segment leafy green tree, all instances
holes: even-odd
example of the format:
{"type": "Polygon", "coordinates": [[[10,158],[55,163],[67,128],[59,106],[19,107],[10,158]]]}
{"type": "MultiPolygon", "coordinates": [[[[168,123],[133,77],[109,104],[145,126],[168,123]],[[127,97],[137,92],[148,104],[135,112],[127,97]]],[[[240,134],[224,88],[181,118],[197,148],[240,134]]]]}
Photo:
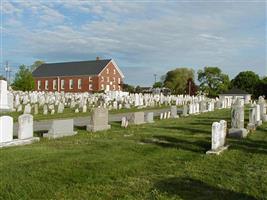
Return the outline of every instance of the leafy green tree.
{"type": "Polygon", "coordinates": [[[256,97],[264,95],[266,98],[267,96],[267,76],[265,77],[264,77],[260,80],[255,89],[256,93],[255,94],[256,97]]]}
{"type": "Polygon", "coordinates": [[[34,71],[36,68],[45,63],[44,61],[38,60],[34,62],[30,67],[31,71],[34,71]]]}
{"type": "Polygon", "coordinates": [[[254,96],[256,96],[257,90],[256,86],[260,83],[260,79],[258,75],[252,71],[243,71],[245,72],[240,72],[231,82],[231,86],[236,88],[244,90],[249,93],[253,95],[254,96]]]}
{"type": "Polygon", "coordinates": [[[163,85],[163,83],[159,81],[160,82],[156,82],[153,84],[153,88],[161,88],[163,85]]]}
{"type": "Polygon", "coordinates": [[[216,67],[204,67],[204,70],[199,70],[198,73],[198,79],[200,83],[200,90],[201,90],[209,95],[207,96],[213,97],[217,96],[220,93],[225,91],[229,89],[230,85],[229,75],[223,74],[220,68],[216,67]]]}
{"type": "Polygon", "coordinates": [[[141,93],[142,92],[142,88],[138,85],[137,87],[136,85],[135,92],[136,93],[141,93]]]}
{"type": "Polygon", "coordinates": [[[172,93],[180,94],[184,94],[187,84],[187,80],[190,78],[194,79],[194,70],[189,68],[177,68],[174,70],[170,70],[172,71],[167,72],[166,77],[164,82],[164,86],[168,88],[172,91],[172,93]]]}
{"type": "Polygon", "coordinates": [[[133,93],[135,91],[135,87],[131,85],[123,83],[125,84],[122,85],[123,91],[133,93]]]}
{"type": "Polygon", "coordinates": [[[19,71],[16,73],[14,83],[13,81],[12,87],[13,89],[18,90],[26,91],[30,91],[34,89],[34,81],[30,68],[24,65],[22,65],[19,67],[19,71]]]}

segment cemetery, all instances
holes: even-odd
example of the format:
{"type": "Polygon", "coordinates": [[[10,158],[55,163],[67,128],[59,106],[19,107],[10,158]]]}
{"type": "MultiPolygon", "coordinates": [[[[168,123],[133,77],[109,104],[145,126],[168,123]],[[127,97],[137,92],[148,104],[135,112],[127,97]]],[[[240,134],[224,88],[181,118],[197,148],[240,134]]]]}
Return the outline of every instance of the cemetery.
{"type": "Polygon", "coordinates": [[[247,102],[243,99],[237,98],[209,98],[203,95],[198,96],[176,95],[131,94],[123,92],[110,92],[98,94],[83,93],[35,92],[27,92],[7,90],[7,84],[1,79],[0,101],[1,105],[0,128],[1,168],[2,173],[1,190],[1,198],[42,199],[67,197],[71,199],[83,199],[89,196],[93,199],[126,198],[142,199],[146,198],[159,199],[171,199],[178,196],[187,199],[196,198],[200,195],[212,199],[218,199],[222,196],[227,199],[264,199],[267,189],[263,185],[267,183],[267,174],[261,170],[267,163],[267,141],[266,137],[267,125],[266,100],[261,96],[256,100],[247,102]],[[219,178],[221,182],[220,186],[215,187],[214,182],[219,178]],[[46,116],[37,120],[34,120],[35,116],[46,116]],[[257,185],[258,178],[262,181],[262,185],[257,185]],[[19,182],[13,182],[13,175],[19,182]],[[76,192],[70,192],[69,187],[76,192]]]}
{"type": "Polygon", "coordinates": [[[84,0],[0,0],[1,25],[0,66],[0,200],[267,200],[267,93],[266,26],[267,1],[241,1],[237,0],[219,1],[200,0],[186,1],[147,0],[143,1],[115,0],[100,1],[84,0]]]}

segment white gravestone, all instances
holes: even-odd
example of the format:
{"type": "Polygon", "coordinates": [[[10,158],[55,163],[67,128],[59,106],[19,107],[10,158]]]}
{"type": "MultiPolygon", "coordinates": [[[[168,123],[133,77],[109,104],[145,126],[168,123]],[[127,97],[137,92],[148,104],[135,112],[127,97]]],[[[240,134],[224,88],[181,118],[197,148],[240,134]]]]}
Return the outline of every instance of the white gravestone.
{"type": "Polygon", "coordinates": [[[164,114],[163,119],[167,119],[167,112],[164,112],[164,114]]]}
{"type": "Polygon", "coordinates": [[[91,131],[94,132],[98,131],[107,130],[111,128],[111,127],[108,123],[108,110],[100,107],[101,108],[94,108],[92,112],[91,119],[91,121],[89,125],[87,125],[87,131],[91,131]]]}
{"type": "Polygon", "coordinates": [[[33,136],[33,116],[29,114],[23,114],[18,117],[18,122],[19,126],[18,131],[18,139],[25,139],[32,138],[33,136]]]}
{"type": "Polygon", "coordinates": [[[57,138],[67,136],[71,136],[76,134],[78,133],[73,130],[74,126],[74,124],[73,119],[65,119],[61,120],[53,120],[52,123],[51,127],[48,132],[49,133],[44,134],[43,136],[47,138],[57,138]]]}
{"type": "Polygon", "coordinates": [[[256,124],[257,126],[261,126],[262,124],[261,116],[260,115],[260,105],[258,104],[256,104],[256,124]]]}
{"type": "Polygon", "coordinates": [[[63,113],[64,109],[64,104],[63,103],[59,103],[57,111],[57,113],[63,113]]]}
{"type": "Polygon", "coordinates": [[[17,112],[22,112],[22,105],[20,103],[17,108],[17,112]]]}
{"type": "Polygon", "coordinates": [[[253,105],[249,108],[249,122],[247,126],[247,129],[252,132],[256,130],[256,107],[257,106],[253,105]]]}
{"type": "Polygon", "coordinates": [[[129,124],[140,125],[138,124],[143,124],[145,123],[144,118],[144,112],[135,112],[131,114],[131,116],[129,120],[129,124]]]}
{"type": "Polygon", "coordinates": [[[171,106],[171,118],[178,118],[179,116],[177,114],[177,107],[175,106],[171,106]]]}
{"type": "Polygon", "coordinates": [[[260,106],[260,117],[263,122],[266,122],[267,121],[266,106],[267,106],[265,101],[264,97],[260,96],[259,98],[259,102],[258,102],[260,106]]]}
{"type": "Polygon", "coordinates": [[[182,116],[185,117],[189,116],[188,115],[188,106],[185,104],[183,107],[183,112],[182,116]]]}
{"type": "Polygon", "coordinates": [[[210,149],[214,150],[217,150],[221,145],[221,124],[217,122],[214,122],[212,125],[212,148],[210,149]]]}
{"type": "Polygon", "coordinates": [[[122,117],[121,123],[121,127],[126,128],[128,127],[128,121],[126,117],[122,117]]]}
{"type": "Polygon", "coordinates": [[[0,119],[0,143],[9,142],[13,140],[13,118],[9,116],[1,116],[0,119]]]}
{"type": "Polygon", "coordinates": [[[212,131],[211,146],[211,150],[207,151],[206,154],[214,154],[219,155],[220,153],[228,148],[228,146],[225,146],[226,132],[227,124],[226,126],[226,121],[222,120],[219,122],[221,123],[217,122],[213,122],[212,127],[212,131]]]}
{"type": "Polygon", "coordinates": [[[0,110],[9,110],[8,104],[7,87],[7,82],[4,80],[0,80],[0,110]]]}
{"type": "Polygon", "coordinates": [[[160,120],[162,120],[164,115],[164,113],[160,113],[160,120]]]}
{"type": "Polygon", "coordinates": [[[27,104],[24,109],[24,114],[30,114],[31,112],[31,105],[29,104],[27,104]]]}
{"type": "Polygon", "coordinates": [[[15,111],[14,106],[14,95],[10,92],[9,91],[7,95],[8,101],[8,106],[10,111],[15,111]]]}
{"type": "Polygon", "coordinates": [[[34,115],[37,115],[39,112],[39,108],[38,104],[34,104],[34,115]]]}
{"type": "Polygon", "coordinates": [[[145,122],[148,123],[154,123],[154,113],[153,112],[149,112],[145,114],[145,122]]]}
{"type": "Polygon", "coordinates": [[[240,99],[236,99],[236,102],[232,105],[231,114],[231,129],[229,129],[229,137],[232,137],[243,138],[247,137],[248,132],[247,129],[244,128],[244,107],[241,102],[240,99]]]}
{"type": "Polygon", "coordinates": [[[82,110],[83,113],[86,113],[87,111],[87,106],[85,105],[83,105],[82,110]]]}

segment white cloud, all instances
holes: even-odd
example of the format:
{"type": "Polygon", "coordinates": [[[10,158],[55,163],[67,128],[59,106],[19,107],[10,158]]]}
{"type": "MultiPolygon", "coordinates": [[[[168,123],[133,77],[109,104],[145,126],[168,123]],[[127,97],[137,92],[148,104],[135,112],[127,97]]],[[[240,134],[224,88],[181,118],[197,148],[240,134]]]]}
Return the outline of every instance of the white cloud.
{"type": "Polygon", "coordinates": [[[159,72],[177,66],[202,67],[206,65],[218,65],[232,71],[234,65],[240,66],[243,52],[256,50],[262,47],[265,38],[260,32],[258,36],[253,35],[253,20],[264,16],[260,7],[251,5],[242,6],[242,13],[238,6],[208,6],[195,6],[198,4],[186,3],[182,4],[165,2],[126,3],[119,1],[114,2],[78,1],[62,1],[56,2],[24,1],[13,5],[11,13],[26,13],[33,16],[31,22],[36,17],[43,26],[30,26],[24,18],[14,17],[14,20],[19,20],[21,24],[14,26],[8,25],[8,33],[20,41],[16,47],[23,49],[22,54],[51,61],[89,59],[96,55],[115,58],[118,63],[122,63],[126,67],[147,67],[156,71],[160,68],[159,72]],[[82,17],[76,22],[70,13],[74,13],[82,17]],[[246,15],[248,10],[251,10],[250,15],[246,15]],[[239,31],[235,28],[244,29],[239,31]],[[60,8],[64,8],[64,13],[60,8]],[[13,11],[17,9],[21,11],[13,11]]]}
{"type": "Polygon", "coordinates": [[[11,2],[7,1],[2,1],[1,4],[2,5],[1,9],[3,9],[0,11],[4,13],[2,14],[13,15],[18,15],[22,13],[22,10],[14,6],[11,2]]]}

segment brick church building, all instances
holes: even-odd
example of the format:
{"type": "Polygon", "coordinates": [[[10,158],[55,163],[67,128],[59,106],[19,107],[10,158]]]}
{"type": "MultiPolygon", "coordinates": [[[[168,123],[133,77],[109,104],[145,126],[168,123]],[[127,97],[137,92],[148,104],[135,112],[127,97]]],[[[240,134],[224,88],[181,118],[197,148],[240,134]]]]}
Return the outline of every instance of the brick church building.
{"type": "Polygon", "coordinates": [[[106,90],[107,91],[118,91],[122,90],[122,83],[124,76],[123,74],[113,59],[107,59],[101,60],[98,58],[95,60],[87,61],[56,63],[43,64],[36,68],[32,73],[34,78],[36,91],[48,91],[81,92],[94,92],[106,90]]]}

